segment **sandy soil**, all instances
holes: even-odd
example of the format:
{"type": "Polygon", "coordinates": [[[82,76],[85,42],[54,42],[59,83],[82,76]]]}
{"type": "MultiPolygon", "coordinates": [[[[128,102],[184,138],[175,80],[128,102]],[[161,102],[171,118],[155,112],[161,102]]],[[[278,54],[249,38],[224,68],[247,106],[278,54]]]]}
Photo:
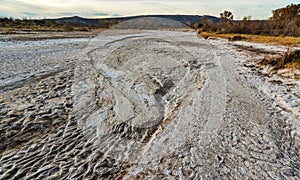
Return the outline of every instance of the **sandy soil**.
{"type": "Polygon", "coordinates": [[[296,179],[300,179],[299,136],[299,119],[300,91],[299,82],[291,77],[266,74],[266,67],[257,66],[257,62],[268,50],[275,53],[281,48],[283,52],[286,47],[263,46],[258,44],[232,43],[222,40],[206,40],[199,38],[192,32],[149,31],[111,30],[92,39],[87,38],[59,39],[31,41],[0,41],[0,108],[0,179],[153,179],[296,179]],[[262,49],[259,54],[240,46],[262,49]]]}

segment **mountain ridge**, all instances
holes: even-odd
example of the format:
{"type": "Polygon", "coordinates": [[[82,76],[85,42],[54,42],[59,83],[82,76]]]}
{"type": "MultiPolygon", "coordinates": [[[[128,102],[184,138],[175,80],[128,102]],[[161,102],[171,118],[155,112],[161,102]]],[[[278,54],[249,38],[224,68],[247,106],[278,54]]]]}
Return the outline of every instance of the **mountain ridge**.
{"type": "Polygon", "coordinates": [[[69,17],[64,17],[53,19],[46,19],[48,20],[52,20],[59,24],[70,23],[77,25],[93,25],[91,26],[99,25],[100,22],[111,22],[116,21],[121,22],[138,18],[144,18],[151,17],[160,18],[164,18],[180,22],[184,24],[188,22],[192,23],[193,24],[199,22],[201,18],[206,17],[206,18],[211,20],[214,22],[218,22],[219,18],[213,16],[207,15],[199,16],[201,15],[181,15],[177,14],[179,15],[146,15],[130,16],[122,17],[102,18],[87,18],[81,17],[77,15],[69,17]]]}

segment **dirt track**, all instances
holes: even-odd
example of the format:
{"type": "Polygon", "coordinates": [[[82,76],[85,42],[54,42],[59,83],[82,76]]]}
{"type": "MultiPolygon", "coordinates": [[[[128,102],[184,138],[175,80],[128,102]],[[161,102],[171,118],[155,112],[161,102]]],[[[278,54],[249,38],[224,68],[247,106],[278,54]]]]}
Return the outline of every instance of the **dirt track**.
{"type": "Polygon", "coordinates": [[[253,59],[236,50],[234,46],[222,41],[208,41],[197,38],[195,34],[190,32],[148,31],[125,31],[114,30],[102,33],[89,43],[89,39],[54,40],[34,42],[28,41],[28,47],[21,44],[16,50],[14,42],[1,52],[1,61],[0,108],[0,135],[1,139],[0,156],[0,179],[40,178],[75,179],[110,179],[114,178],[135,179],[160,178],[179,179],[249,179],[300,179],[299,141],[297,133],[299,133],[299,99],[292,98],[299,92],[299,84],[295,81],[289,91],[284,92],[294,104],[278,101],[281,92],[276,93],[276,88],[271,87],[273,91],[268,94],[266,76],[261,76],[256,68],[245,64],[253,63],[253,59]]]}

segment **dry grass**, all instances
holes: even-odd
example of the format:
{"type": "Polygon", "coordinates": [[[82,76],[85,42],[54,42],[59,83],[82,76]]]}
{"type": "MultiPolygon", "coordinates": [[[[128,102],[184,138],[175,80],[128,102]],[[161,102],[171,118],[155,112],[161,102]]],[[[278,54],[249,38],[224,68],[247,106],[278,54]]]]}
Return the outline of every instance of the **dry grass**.
{"type": "Polygon", "coordinates": [[[267,70],[271,73],[276,73],[280,76],[293,78],[297,80],[300,80],[300,50],[296,50],[294,51],[288,50],[288,51],[283,54],[284,55],[271,57],[266,57],[257,64],[264,66],[262,67],[269,66],[267,67],[272,69],[267,70]],[[281,70],[283,69],[285,70],[280,72],[279,70],[281,70]]]}
{"type": "Polygon", "coordinates": [[[299,62],[294,62],[286,64],[285,67],[291,69],[300,69],[300,62],[298,61],[299,62]]]}
{"type": "Polygon", "coordinates": [[[241,36],[245,38],[244,42],[245,41],[247,41],[260,43],[264,43],[276,45],[282,45],[289,46],[300,47],[300,37],[293,37],[287,36],[283,37],[277,36],[269,36],[257,35],[239,34],[221,34],[215,33],[204,32],[200,33],[200,35],[205,38],[210,37],[217,37],[222,38],[231,39],[235,36],[241,36]]]}
{"type": "Polygon", "coordinates": [[[300,69],[300,50],[295,50],[297,51],[287,51],[283,56],[274,58],[265,58],[259,63],[262,65],[268,65],[268,64],[272,66],[273,68],[273,70],[278,70],[283,68],[292,69],[290,70],[300,69]]]}

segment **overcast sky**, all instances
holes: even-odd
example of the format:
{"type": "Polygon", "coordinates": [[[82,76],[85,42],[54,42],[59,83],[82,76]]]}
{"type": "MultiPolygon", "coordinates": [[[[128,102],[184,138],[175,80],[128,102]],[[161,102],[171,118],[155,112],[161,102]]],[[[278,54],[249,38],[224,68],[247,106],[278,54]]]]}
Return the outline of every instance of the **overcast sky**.
{"type": "Polygon", "coordinates": [[[278,8],[283,7],[292,3],[294,4],[298,4],[299,0],[239,0],[162,0],[0,0],[0,16],[4,17],[8,16],[18,18],[47,18],[78,15],[84,17],[105,17],[124,16],[137,15],[160,14],[181,14],[204,15],[211,15],[219,17],[219,13],[228,10],[234,13],[234,19],[240,19],[245,16],[251,15],[255,19],[266,19],[272,15],[271,11],[278,8]]]}

